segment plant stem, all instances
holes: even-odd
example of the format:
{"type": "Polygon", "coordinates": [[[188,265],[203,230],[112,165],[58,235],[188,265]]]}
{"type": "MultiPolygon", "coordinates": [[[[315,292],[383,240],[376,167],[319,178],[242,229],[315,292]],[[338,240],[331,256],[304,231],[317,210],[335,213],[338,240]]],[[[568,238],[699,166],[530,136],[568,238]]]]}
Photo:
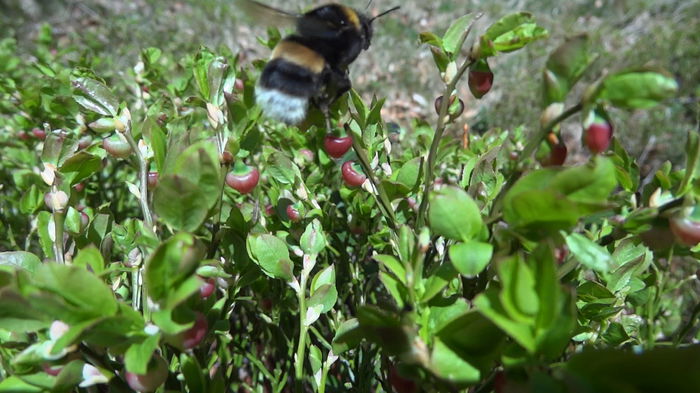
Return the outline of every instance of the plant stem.
{"type": "Polygon", "coordinates": [[[150,230],[154,232],[153,219],[150,209],[148,199],[148,161],[142,154],[137,143],[131,134],[131,126],[129,122],[124,135],[135,154],[139,165],[139,190],[140,196],[139,200],[146,227],[150,230]]]}
{"type": "Polygon", "coordinates": [[[560,123],[582,110],[583,106],[580,102],[563,112],[541,128],[534,138],[530,138],[529,142],[524,149],[520,159],[522,160],[528,159],[535,151],[545,137],[560,123]]]}
{"type": "Polygon", "coordinates": [[[425,222],[425,215],[428,203],[428,195],[433,188],[434,172],[434,167],[436,158],[439,148],[440,141],[444,133],[447,123],[447,117],[450,98],[463,74],[475,61],[466,59],[450,82],[447,85],[443,93],[443,98],[439,109],[438,120],[426,162],[424,183],[425,185],[417,217],[416,228],[422,227],[425,222]]]}
{"type": "MultiPolygon", "coordinates": [[[[583,106],[582,103],[578,103],[562,112],[562,113],[543,126],[535,136],[529,140],[528,144],[524,148],[520,158],[521,163],[530,158],[530,157],[536,150],[544,138],[558,125],[565,120],[582,110],[583,106]]],[[[498,194],[493,200],[493,207],[488,221],[493,221],[500,213],[500,203],[502,198],[505,194],[515,182],[520,174],[520,170],[515,170],[507,179],[504,185],[501,189],[498,194]]]]}
{"type": "Polygon", "coordinates": [[[303,373],[306,345],[306,337],[308,329],[305,323],[306,313],[306,286],[309,273],[303,268],[301,275],[300,288],[298,293],[299,309],[299,316],[300,330],[298,344],[295,361],[295,391],[298,393],[303,393],[303,373]]]}
{"type": "Polygon", "coordinates": [[[375,175],[371,167],[369,159],[365,151],[356,139],[358,138],[352,138],[353,148],[364,171],[367,175],[374,188],[377,192],[377,201],[380,209],[387,220],[388,225],[392,230],[396,230],[396,219],[394,213],[393,208],[385,190],[377,180],[375,175]]]}
{"type": "Polygon", "coordinates": [[[222,176],[219,192],[219,199],[217,205],[217,218],[213,225],[212,232],[212,240],[210,245],[208,254],[208,258],[214,258],[217,249],[220,242],[219,232],[222,213],[223,201],[223,196],[225,184],[225,177],[228,172],[230,168],[230,164],[222,164],[223,171],[222,176]]]}
{"type": "Polygon", "coordinates": [[[65,264],[64,255],[64,248],[63,239],[64,231],[65,211],[54,211],[53,213],[55,238],[54,243],[54,250],[56,261],[61,264],[65,264]]]}

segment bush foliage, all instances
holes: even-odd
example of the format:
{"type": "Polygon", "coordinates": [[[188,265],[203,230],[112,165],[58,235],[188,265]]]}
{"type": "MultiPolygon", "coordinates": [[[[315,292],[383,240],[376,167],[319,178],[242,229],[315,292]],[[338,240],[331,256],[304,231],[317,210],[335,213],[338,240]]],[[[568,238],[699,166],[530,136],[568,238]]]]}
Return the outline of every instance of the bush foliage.
{"type": "MultiPolygon", "coordinates": [[[[488,62],[548,36],[529,13],[509,14],[482,31],[471,31],[476,14],[457,18],[442,37],[426,31],[420,37],[445,85],[434,125],[418,119],[405,128],[382,119],[383,98],[364,99],[353,90],[334,105],[330,131],[319,113],[312,113],[300,128],[271,123],[254,103],[254,85],[264,62],[243,63],[230,51],[205,49],[178,59],[156,48],[144,49],[134,68],[95,75],[100,59],[72,48],[58,49],[48,26],[38,38],[31,62],[19,56],[13,39],[0,41],[1,202],[0,253],[0,392],[139,391],[229,392],[339,391],[606,392],[700,391],[698,332],[697,260],[698,226],[695,205],[700,144],[696,133],[688,134],[685,170],[665,165],[651,177],[642,178],[636,162],[613,136],[616,122],[607,109],[641,110],[661,105],[676,94],[676,81],[663,70],[640,67],[587,76],[596,82],[574,89],[599,54],[591,53],[588,35],[571,36],[549,55],[542,76],[542,122],[508,130],[493,128],[482,134],[448,132],[464,106],[454,94],[458,82],[467,82],[475,96],[487,95],[494,74],[488,62]],[[576,120],[584,130],[583,142],[594,152],[586,162],[562,166],[566,153],[559,126],[576,120]],[[324,149],[328,135],[352,138],[352,148],[344,153],[324,149]],[[232,179],[252,172],[257,183],[239,188],[232,179]]],[[[273,48],[281,35],[272,29],[263,44],[273,48]]]]}

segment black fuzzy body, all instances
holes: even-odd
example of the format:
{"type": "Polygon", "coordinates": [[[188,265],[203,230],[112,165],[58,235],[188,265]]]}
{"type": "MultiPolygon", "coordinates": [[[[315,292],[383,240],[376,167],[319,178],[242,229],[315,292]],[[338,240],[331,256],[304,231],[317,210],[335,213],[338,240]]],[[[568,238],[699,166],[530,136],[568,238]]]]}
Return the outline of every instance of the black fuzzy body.
{"type": "MultiPolygon", "coordinates": [[[[338,4],[328,4],[309,11],[298,18],[296,25],[297,29],[296,33],[283,38],[273,52],[273,56],[265,67],[259,80],[259,89],[262,93],[258,96],[258,102],[270,116],[292,124],[298,122],[301,103],[292,107],[273,107],[293,102],[297,99],[307,100],[325,112],[334,101],[350,89],[351,83],[348,74],[348,67],[370,43],[372,32],[371,23],[368,18],[352,9],[338,4]],[[279,96],[274,96],[274,92],[278,92],[279,96]],[[286,115],[294,111],[294,115],[286,115]]],[[[307,102],[303,109],[305,115],[307,102]]]]}

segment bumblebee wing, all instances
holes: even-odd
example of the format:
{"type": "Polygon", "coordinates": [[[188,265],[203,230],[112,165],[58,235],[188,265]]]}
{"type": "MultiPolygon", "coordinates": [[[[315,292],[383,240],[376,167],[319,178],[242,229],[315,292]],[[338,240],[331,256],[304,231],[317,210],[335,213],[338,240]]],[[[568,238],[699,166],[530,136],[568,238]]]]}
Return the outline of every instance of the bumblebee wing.
{"type": "Polygon", "coordinates": [[[305,14],[298,21],[297,28],[301,36],[325,39],[331,39],[339,36],[347,30],[352,29],[348,26],[341,26],[326,19],[320,18],[315,15],[311,15],[305,14]]]}
{"type": "Polygon", "coordinates": [[[289,12],[252,0],[236,0],[235,3],[245,14],[259,22],[264,22],[267,26],[286,27],[292,27],[296,26],[298,20],[302,15],[290,12],[289,12]]]}

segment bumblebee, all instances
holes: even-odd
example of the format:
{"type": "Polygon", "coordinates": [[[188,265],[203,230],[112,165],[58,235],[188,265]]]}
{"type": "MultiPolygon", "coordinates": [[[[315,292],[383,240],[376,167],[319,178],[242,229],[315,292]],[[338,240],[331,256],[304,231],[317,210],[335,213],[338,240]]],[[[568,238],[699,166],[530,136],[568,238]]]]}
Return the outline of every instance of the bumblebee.
{"type": "Polygon", "coordinates": [[[275,24],[292,23],[296,28],[295,33],[285,37],[274,48],[269,61],[264,68],[256,87],[256,102],[263,110],[266,116],[289,124],[297,124],[306,118],[309,102],[322,111],[328,125],[328,107],[351,88],[351,84],[348,73],[348,67],[358,56],[360,52],[369,48],[373,33],[372,24],[375,19],[399,8],[394,7],[371,18],[349,7],[335,3],[323,5],[302,14],[289,13],[251,0],[245,0],[243,4],[249,13],[275,24]]]}

